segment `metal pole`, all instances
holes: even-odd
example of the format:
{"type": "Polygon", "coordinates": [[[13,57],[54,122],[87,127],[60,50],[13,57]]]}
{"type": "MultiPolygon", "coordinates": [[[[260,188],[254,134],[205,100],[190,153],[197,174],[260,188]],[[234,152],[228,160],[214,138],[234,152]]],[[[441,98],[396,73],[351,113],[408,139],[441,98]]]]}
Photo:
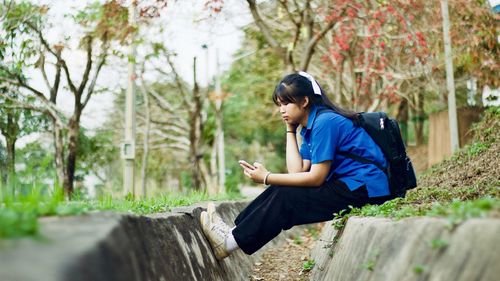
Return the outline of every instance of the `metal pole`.
{"type": "MultiPolygon", "coordinates": [[[[128,66],[128,85],[126,93],[125,106],[125,127],[124,142],[122,145],[122,157],[124,160],[124,167],[123,182],[125,194],[129,194],[135,195],[135,148],[135,138],[136,132],[135,115],[136,93],[136,86],[135,82],[136,76],[135,64],[136,52],[136,47],[134,41],[134,37],[132,37],[129,51],[128,66]]],[[[136,24],[135,19],[136,1],[133,0],[129,7],[129,23],[132,27],[136,24]]]]}
{"type": "Polygon", "coordinates": [[[459,148],[458,129],[455,92],[454,78],[452,56],[451,41],[449,32],[450,26],[448,8],[448,0],[441,0],[441,8],[443,20],[443,30],[445,53],[446,77],[447,82],[448,98],[448,103],[449,123],[450,127],[451,149],[453,154],[459,148]]]}
{"type": "Polygon", "coordinates": [[[216,49],[216,83],[215,87],[216,95],[216,129],[218,160],[219,184],[219,194],[225,193],[225,166],[224,143],[223,118],[222,105],[223,101],[223,97],[221,88],[220,73],[219,51],[220,50],[216,49]]]}

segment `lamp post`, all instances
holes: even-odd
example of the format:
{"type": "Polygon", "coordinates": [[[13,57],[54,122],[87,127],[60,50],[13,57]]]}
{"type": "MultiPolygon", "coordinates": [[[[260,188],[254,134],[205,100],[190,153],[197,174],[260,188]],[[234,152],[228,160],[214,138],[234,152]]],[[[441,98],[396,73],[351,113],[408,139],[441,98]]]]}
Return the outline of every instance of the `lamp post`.
{"type": "MultiPolygon", "coordinates": [[[[136,93],[136,87],[135,80],[136,78],[135,67],[136,47],[134,41],[134,36],[132,36],[130,45],[128,61],[128,84],[125,101],[125,125],[124,140],[121,149],[121,156],[124,160],[123,181],[124,192],[126,195],[130,194],[135,195],[135,138],[136,132],[135,115],[136,93]]],[[[129,7],[129,25],[134,26],[135,24],[135,13],[137,2],[133,0],[129,7]]]]}
{"type": "Polygon", "coordinates": [[[216,70],[215,93],[215,98],[216,120],[216,139],[217,143],[218,165],[218,171],[219,175],[218,178],[219,180],[218,185],[219,189],[217,193],[221,194],[225,192],[225,163],[224,142],[223,119],[222,105],[223,103],[223,96],[221,87],[220,74],[219,49],[216,49],[216,70]]]}
{"type": "Polygon", "coordinates": [[[448,98],[448,105],[449,123],[450,129],[451,149],[453,154],[459,148],[458,131],[458,127],[456,105],[455,93],[454,76],[452,59],[451,38],[450,40],[449,27],[450,23],[449,21],[448,4],[448,0],[441,0],[441,9],[443,20],[443,30],[445,53],[446,78],[447,82],[448,98]]]}

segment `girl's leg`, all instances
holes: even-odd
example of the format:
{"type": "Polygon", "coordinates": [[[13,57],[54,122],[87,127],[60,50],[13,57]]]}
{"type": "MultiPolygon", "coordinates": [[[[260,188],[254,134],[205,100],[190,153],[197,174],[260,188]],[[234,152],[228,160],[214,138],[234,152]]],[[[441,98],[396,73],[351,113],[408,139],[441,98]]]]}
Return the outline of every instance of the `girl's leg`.
{"type": "Polygon", "coordinates": [[[262,203],[275,191],[278,186],[269,186],[246,207],[240,213],[236,218],[234,222],[236,226],[237,225],[245,218],[255,210],[259,208],[262,203]]]}
{"type": "Polygon", "coordinates": [[[240,214],[236,220],[236,227],[232,232],[239,247],[247,254],[251,254],[259,249],[276,236],[283,230],[289,229],[295,225],[305,224],[331,220],[334,213],[337,213],[344,209],[348,209],[350,205],[354,207],[360,207],[368,202],[368,196],[365,186],[354,191],[350,191],[343,182],[337,181],[326,183],[320,187],[296,187],[272,186],[268,188],[268,192],[257,198],[240,214]]]}

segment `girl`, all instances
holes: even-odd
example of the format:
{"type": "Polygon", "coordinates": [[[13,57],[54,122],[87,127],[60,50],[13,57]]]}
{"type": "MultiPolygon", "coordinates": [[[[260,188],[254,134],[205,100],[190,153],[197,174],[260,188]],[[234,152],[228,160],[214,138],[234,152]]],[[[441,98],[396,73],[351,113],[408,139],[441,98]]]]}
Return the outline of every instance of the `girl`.
{"type": "Polygon", "coordinates": [[[290,228],[296,225],[314,223],[333,219],[333,214],[345,210],[349,210],[349,206],[360,207],[366,204],[379,204],[390,199],[387,175],[375,165],[358,162],[350,158],[343,156],[341,152],[348,152],[371,160],[386,168],[387,164],[382,152],[365,130],[354,125],[356,113],[336,106],[329,100],[313,77],[304,71],[285,76],[275,89],[272,99],[280,109],[281,116],[286,125],[286,161],[288,173],[272,173],[259,163],[250,164],[244,161],[239,162],[245,175],[255,182],[270,186],[237,216],[233,229],[226,225],[215,213],[215,207],[210,203],[206,211],[201,213],[201,223],[204,232],[210,242],[216,256],[220,260],[226,257],[233,251],[240,248],[247,254],[253,254],[282,231],[290,228]],[[299,148],[296,137],[298,125],[303,142],[299,148]]]}

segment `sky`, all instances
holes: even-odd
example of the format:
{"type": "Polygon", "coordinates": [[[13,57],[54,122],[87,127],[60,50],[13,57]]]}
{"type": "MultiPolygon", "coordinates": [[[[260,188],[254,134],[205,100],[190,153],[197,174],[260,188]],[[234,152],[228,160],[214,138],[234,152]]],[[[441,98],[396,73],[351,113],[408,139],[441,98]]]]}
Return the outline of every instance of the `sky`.
{"type": "MultiPolygon", "coordinates": [[[[251,22],[251,16],[245,1],[237,0],[225,0],[223,12],[215,17],[209,17],[209,13],[204,8],[204,0],[180,0],[170,1],[166,9],[151,27],[144,29],[148,39],[164,42],[167,47],[178,54],[174,59],[180,74],[187,82],[192,83],[192,63],[194,55],[198,57],[198,77],[200,85],[205,85],[212,80],[216,70],[216,50],[218,50],[221,71],[227,70],[233,58],[233,54],[240,46],[244,35],[240,28],[251,22]],[[157,32],[160,25],[165,29],[162,33],[157,32]],[[203,43],[208,46],[208,51],[202,48],[203,43]],[[207,53],[208,55],[208,69],[207,66],[207,53]]],[[[46,35],[51,45],[60,42],[66,37],[79,32],[79,27],[71,22],[65,15],[74,13],[93,1],[43,0],[33,0],[32,3],[49,5],[50,9],[48,13],[52,26],[46,35]]],[[[93,96],[83,113],[81,124],[91,131],[100,127],[112,109],[114,94],[110,93],[100,93],[93,96]]],[[[103,68],[97,85],[108,87],[113,90],[127,87],[127,66],[124,60],[111,59],[108,67],[103,68]]],[[[74,39],[65,42],[70,47],[62,54],[68,63],[70,69],[77,70],[72,76],[78,83],[84,68],[85,60],[85,55],[77,46],[78,42],[74,39]]],[[[59,108],[68,114],[72,113],[73,98],[69,91],[63,90],[58,100],[59,108]]],[[[38,71],[31,71],[31,84],[42,90],[46,89],[41,76],[38,71]]],[[[33,136],[19,140],[20,146],[32,140],[33,136]]],[[[144,48],[138,45],[138,54],[144,53],[144,48]]],[[[49,77],[53,71],[47,69],[49,77]]]]}

